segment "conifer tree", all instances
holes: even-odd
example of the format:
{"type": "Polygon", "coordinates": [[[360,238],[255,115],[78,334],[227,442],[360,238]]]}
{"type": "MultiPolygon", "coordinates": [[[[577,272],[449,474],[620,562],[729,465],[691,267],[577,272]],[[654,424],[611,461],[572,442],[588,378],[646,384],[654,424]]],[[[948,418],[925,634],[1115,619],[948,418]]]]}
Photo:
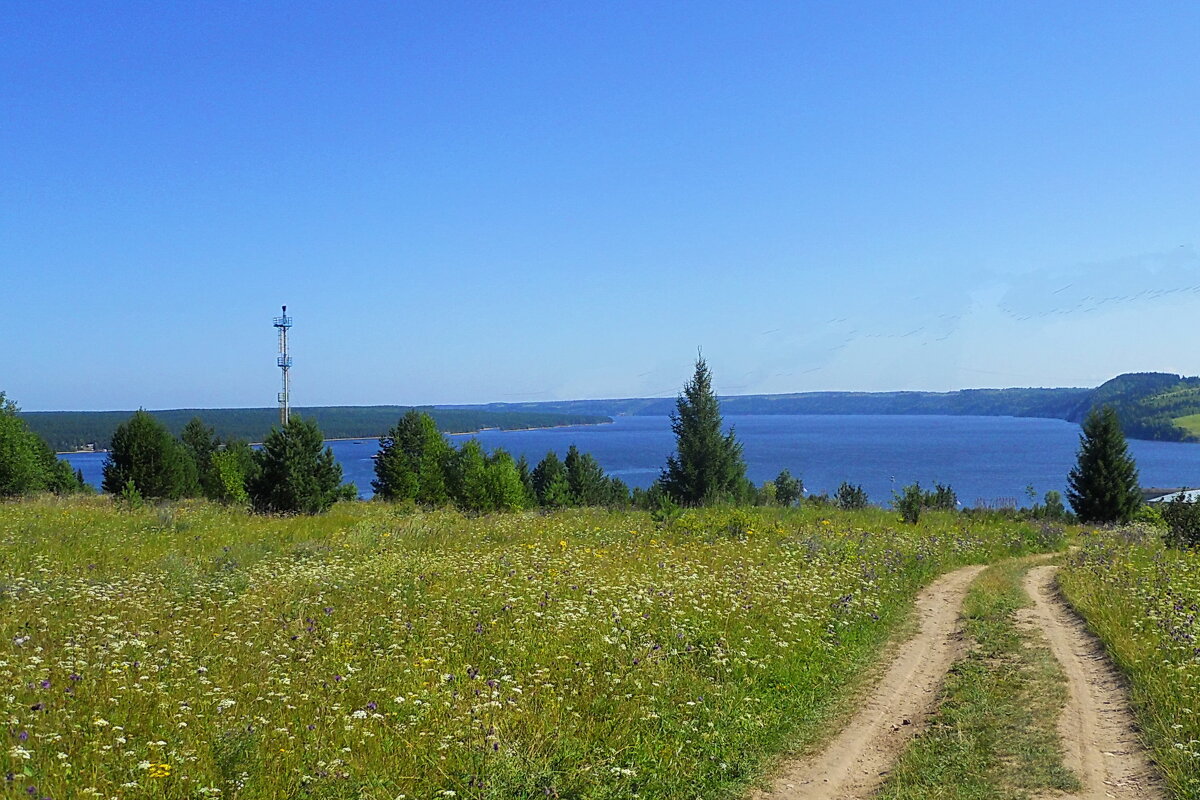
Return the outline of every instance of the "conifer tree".
{"type": "Polygon", "coordinates": [[[1107,406],[1091,410],[1083,424],[1076,466],[1069,472],[1067,497],[1080,520],[1085,523],[1124,523],[1129,521],[1142,503],[1137,467],[1129,453],[1117,414],[1113,408],[1107,406]]]}
{"type": "Polygon", "coordinates": [[[218,493],[217,476],[212,463],[212,457],[219,447],[219,442],[212,427],[207,427],[199,417],[193,417],[185,426],[180,435],[180,439],[193,464],[199,490],[205,497],[214,498],[218,493]]]}
{"type": "Polygon", "coordinates": [[[592,455],[581,453],[573,443],[569,448],[564,463],[573,505],[584,506],[594,506],[606,504],[610,487],[602,468],[592,455]]]}
{"type": "Polygon", "coordinates": [[[142,498],[150,499],[177,499],[187,494],[195,485],[195,469],[182,445],[172,437],[167,428],[142,408],[128,420],[118,426],[112,437],[109,455],[104,465],[102,488],[112,494],[121,494],[130,482],[142,498]]]}
{"type": "Polygon", "coordinates": [[[283,428],[274,427],[265,439],[262,449],[253,453],[257,472],[248,483],[247,490],[255,509],[262,512],[315,514],[326,510],[338,499],[349,499],[357,495],[352,484],[342,485],[342,469],[335,459],[332,450],[324,445],[322,434],[315,422],[294,415],[283,428]]]}
{"type": "Polygon", "coordinates": [[[702,356],[697,358],[694,374],[676,400],[676,409],[671,415],[672,429],[676,437],[676,454],[670,456],[659,480],[663,488],[674,501],[682,505],[699,505],[722,499],[738,499],[745,491],[747,483],[741,445],[737,441],[732,430],[727,434],[722,433],[723,424],[718,401],[712,386],[711,372],[702,356]]]}
{"type": "Polygon", "coordinates": [[[386,500],[413,500],[425,506],[440,506],[449,501],[445,472],[453,450],[429,414],[411,409],[381,440],[381,449],[375,461],[376,479],[371,482],[377,495],[386,500]]]}
{"type": "Polygon", "coordinates": [[[571,491],[566,469],[556,452],[549,451],[534,469],[531,477],[538,504],[544,507],[557,508],[572,505],[571,491]]]}

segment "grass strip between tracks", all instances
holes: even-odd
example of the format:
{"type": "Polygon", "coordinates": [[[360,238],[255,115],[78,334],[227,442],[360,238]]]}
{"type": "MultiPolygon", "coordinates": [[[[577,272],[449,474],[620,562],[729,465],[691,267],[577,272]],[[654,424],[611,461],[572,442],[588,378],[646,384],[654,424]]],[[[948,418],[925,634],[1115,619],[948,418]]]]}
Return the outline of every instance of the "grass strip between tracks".
{"type": "Polygon", "coordinates": [[[1043,789],[1075,790],[1079,783],[1064,766],[1055,723],[1066,700],[1065,679],[1039,631],[1021,622],[1021,610],[1032,604],[1022,587],[1022,577],[1031,564],[1030,559],[1010,560],[990,568],[979,577],[968,594],[963,606],[964,626],[970,651],[954,665],[947,677],[939,707],[930,724],[901,757],[879,795],[886,800],[904,800],[908,798],[1021,798],[1043,789]]]}

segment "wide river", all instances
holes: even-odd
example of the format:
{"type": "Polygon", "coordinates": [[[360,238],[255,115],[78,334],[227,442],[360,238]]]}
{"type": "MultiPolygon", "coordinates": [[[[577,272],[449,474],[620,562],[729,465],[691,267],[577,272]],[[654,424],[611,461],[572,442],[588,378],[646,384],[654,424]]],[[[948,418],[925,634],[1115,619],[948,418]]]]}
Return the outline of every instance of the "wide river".
{"type": "MultiPolygon", "coordinates": [[[[936,482],[952,485],[964,506],[982,502],[1027,504],[1025,489],[1031,483],[1039,495],[1050,489],[1065,491],[1067,473],[1075,461],[1080,427],[1061,420],[974,416],[759,415],[725,417],[742,443],[749,476],[756,484],[775,477],[783,467],[802,478],[809,492],[834,491],[843,480],[863,485],[873,503],[886,504],[895,489],[918,480],[927,487],[936,482]]],[[[594,455],[606,470],[632,486],[649,487],[675,446],[668,417],[618,417],[613,424],[523,431],[490,431],[449,437],[456,443],[473,435],[489,450],[502,446],[516,457],[524,453],[533,465],[550,449],[563,456],[571,443],[594,455]]],[[[1200,445],[1130,440],[1130,450],[1137,461],[1143,486],[1200,486],[1200,445]]],[[[370,497],[377,438],[329,441],[348,481],[356,483],[362,497],[370,497]]],[[[105,454],[82,453],[63,456],[92,484],[99,487],[105,454]]]]}

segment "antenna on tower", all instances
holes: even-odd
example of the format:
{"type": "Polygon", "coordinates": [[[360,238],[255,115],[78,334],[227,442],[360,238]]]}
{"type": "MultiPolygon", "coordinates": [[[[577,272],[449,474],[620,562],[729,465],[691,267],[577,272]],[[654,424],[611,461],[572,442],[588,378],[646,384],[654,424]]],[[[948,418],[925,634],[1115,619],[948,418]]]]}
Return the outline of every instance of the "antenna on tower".
{"type": "Polygon", "coordinates": [[[292,360],[288,352],[288,331],[292,325],[292,318],[287,315],[286,304],[282,308],[282,315],[274,318],[274,326],[279,330],[279,354],[276,362],[282,372],[282,390],[278,395],[281,426],[286,426],[289,420],[290,412],[290,383],[289,370],[292,365],[292,360]]]}

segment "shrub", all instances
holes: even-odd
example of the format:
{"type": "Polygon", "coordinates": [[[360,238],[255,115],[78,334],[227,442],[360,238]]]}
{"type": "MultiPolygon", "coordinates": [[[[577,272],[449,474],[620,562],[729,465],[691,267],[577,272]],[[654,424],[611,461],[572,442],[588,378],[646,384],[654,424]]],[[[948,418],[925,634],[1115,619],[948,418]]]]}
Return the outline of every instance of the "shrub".
{"type": "Polygon", "coordinates": [[[893,507],[901,513],[903,522],[910,524],[915,524],[919,521],[925,502],[926,493],[922,490],[919,483],[915,483],[903,488],[901,493],[893,495],[893,507]]]}
{"type": "Polygon", "coordinates": [[[1167,525],[1167,541],[1171,546],[1189,548],[1200,546],[1200,502],[1188,502],[1181,491],[1162,510],[1161,514],[1167,525]]]}
{"type": "Polygon", "coordinates": [[[868,498],[867,494],[861,485],[853,485],[843,481],[835,493],[833,502],[842,510],[855,510],[865,508],[868,504],[868,498]]]}

